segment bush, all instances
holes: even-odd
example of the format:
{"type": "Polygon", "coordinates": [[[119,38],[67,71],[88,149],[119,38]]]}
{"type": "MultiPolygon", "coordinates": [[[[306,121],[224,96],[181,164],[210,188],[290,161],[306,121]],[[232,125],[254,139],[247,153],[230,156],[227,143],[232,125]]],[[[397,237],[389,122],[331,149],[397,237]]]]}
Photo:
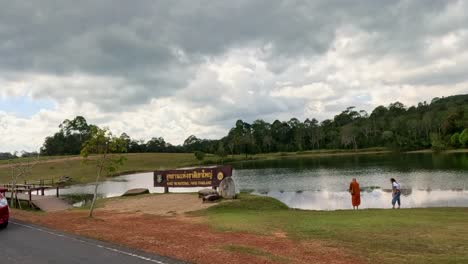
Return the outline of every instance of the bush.
{"type": "Polygon", "coordinates": [[[450,142],[451,146],[455,147],[459,147],[460,145],[460,140],[459,142],[460,134],[458,133],[453,134],[450,138],[450,142]]]}
{"type": "Polygon", "coordinates": [[[459,141],[462,147],[466,147],[468,144],[468,129],[464,129],[462,133],[459,136],[459,141]]]}
{"type": "Polygon", "coordinates": [[[201,151],[195,151],[194,154],[197,160],[202,161],[205,157],[205,153],[201,151]]]}
{"type": "Polygon", "coordinates": [[[440,142],[433,143],[431,149],[436,152],[438,152],[443,151],[447,149],[447,147],[442,141],[438,141],[440,142]]]}
{"type": "Polygon", "coordinates": [[[431,136],[431,146],[432,150],[436,151],[437,152],[441,151],[446,150],[447,147],[445,143],[441,140],[439,135],[434,133],[432,133],[431,136]]]}

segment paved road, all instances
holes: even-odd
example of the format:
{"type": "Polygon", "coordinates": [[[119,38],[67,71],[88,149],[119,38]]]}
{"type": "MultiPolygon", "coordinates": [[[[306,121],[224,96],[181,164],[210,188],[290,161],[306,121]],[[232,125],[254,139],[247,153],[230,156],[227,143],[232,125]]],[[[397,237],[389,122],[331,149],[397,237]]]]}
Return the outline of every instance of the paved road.
{"type": "Polygon", "coordinates": [[[76,264],[80,263],[95,264],[101,263],[108,264],[129,264],[133,263],[138,264],[172,264],[187,263],[159,256],[144,253],[123,247],[80,237],[70,235],[44,228],[12,220],[8,228],[0,231],[0,255],[1,263],[10,264],[53,264],[57,263],[76,264]]]}

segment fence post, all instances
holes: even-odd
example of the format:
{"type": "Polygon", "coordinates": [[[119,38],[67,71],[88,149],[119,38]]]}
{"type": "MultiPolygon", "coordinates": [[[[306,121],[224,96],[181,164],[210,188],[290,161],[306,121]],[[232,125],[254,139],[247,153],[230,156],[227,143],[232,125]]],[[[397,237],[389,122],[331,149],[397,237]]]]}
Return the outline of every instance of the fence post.
{"type": "Polygon", "coordinates": [[[32,209],[32,193],[31,195],[32,191],[33,190],[29,190],[28,195],[29,193],[29,205],[32,209]]]}
{"type": "Polygon", "coordinates": [[[15,207],[18,208],[19,208],[19,201],[17,195],[17,191],[15,191],[15,207]]]}
{"type": "Polygon", "coordinates": [[[57,186],[56,189],[56,196],[58,199],[59,195],[59,186],[57,186]]]}

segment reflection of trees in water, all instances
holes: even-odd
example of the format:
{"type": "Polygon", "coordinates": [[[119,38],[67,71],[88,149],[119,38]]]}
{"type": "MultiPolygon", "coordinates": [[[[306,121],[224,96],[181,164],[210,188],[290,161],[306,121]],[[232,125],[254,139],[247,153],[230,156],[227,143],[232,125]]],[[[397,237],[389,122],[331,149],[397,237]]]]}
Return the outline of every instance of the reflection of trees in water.
{"type": "MultiPolygon", "coordinates": [[[[325,191],[310,191],[304,190],[301,194],[300,192],[283,190],[283,192],[263,189],[261,194],[275,198],[292,208],[297,208],[309,210],[330,210],[351,209],[351,202],[349,193],[344,191],[337,192],[325,191]]],[[[468,192],[461,193],[449,190],[429,189],[402,189],[402,207],[409,208],[451,206],[455,207],[468,205],[468,192]]],[[[362,208],[391,208],[392,189],[380,189],[373,192],[361,192],[362,208]]],[[[254,194],[260,194],[256,190],[254,194]]]]}
{"type": "MultiPolygon", "coordinates": [[[[413,190],[411,189],[402,189],[400,190],[402,195],[404,196],[408,196],[412,194],[413,190]]],[[[392,189],[382,189],[382,191],[388,193],[392,193],[392,189]]]]}
{"type": "Polygon", "coordinates": [[[326,156],[322,157],[298,157],[273,160],[253,161],[241,162],[234,165],[235,169],[253,169],[276,168],[289,168],[298,171],[311,168],[332,168],[336,169],[363,168],[375,168],[387,170],[406,171],[414,171],[419,169],[432,170],[468,170],[468,153],[433,154],[431,153],[407,153],[405,154],[387,154],[365,155],[326,156]]]}
{"type": "Polygon", "coordinates": [[[428,188],[419,188],[418,191],[421,191],[432,192],[432,190],[429,186],[428,188]]]}
{"type": "Polygon", "coordinates": [[[404,196],[408,196],[412,194],[412,189],[401,189],[401,194],[404,196]]]}
{"type": "Polygon", "coordinates": [[[361,187],[360,190],[362,192],[366,192],[370,193],[374,191],[375,190],[381,189],[381,187],[377,186],[364,186],[366,187],[361,187]]]}

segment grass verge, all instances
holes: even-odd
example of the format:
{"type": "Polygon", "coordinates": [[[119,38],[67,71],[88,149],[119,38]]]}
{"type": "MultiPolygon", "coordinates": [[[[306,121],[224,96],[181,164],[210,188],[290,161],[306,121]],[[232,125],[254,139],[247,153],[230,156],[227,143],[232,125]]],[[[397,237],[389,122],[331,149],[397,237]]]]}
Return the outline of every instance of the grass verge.
{"type": "Polygon", "coordinates": [[[263,250],[257,248],[239,245],[230,245],[222,247],[223,250],[230,252],[236,253],[240,253],[245,255],[249,255],[258,257],[275,262],[276,263],[290,263],[290,260],[287,258],[279,256],[277,256],[263,250]]]}
{"type": "Polygon", "coordinates": [[[289,209],[283,204],[272,198],[241,194],[240,199],[229,203],[224,203],[192,214],[206,217],[208,223],[217,230],[244,232],[267,235],[271,235],[279,230],[286,233],[289,238],[296,240],[311,240],[318,239],[325,242],[331,246],[343,248],[365,258],[371,263],[468,263],[468,208],[437,208],[423,209],[336,211],[306,211],[289,209]]]}

